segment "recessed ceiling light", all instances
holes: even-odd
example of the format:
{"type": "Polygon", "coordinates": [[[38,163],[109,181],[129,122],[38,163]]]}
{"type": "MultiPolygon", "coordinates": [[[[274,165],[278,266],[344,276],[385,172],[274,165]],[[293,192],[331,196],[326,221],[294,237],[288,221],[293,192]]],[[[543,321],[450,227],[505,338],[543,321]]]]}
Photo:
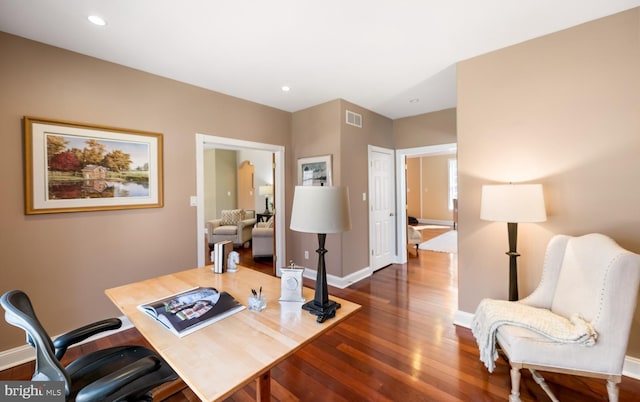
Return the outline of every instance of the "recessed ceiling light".
{"type": "Polygon", "coordinates": [[[284,92],[289,92],[291,88],[290,87],[285,85],[286,86],[282,86],[281,89],[284,92]]]}
{"type": "Polygon", "coordinates": [[[413,98],[408,101],[411,103],[417,103],[421,100],[418,98],[413,98]]]}
{"type": "Polygon", "coordinates": [[[90,15],[89,17],[88,15],[88,20],[92,23],[98,26],[104,26],[106,25],[106,21],[102,18],[98,16],[94,15],[90,15]]]}

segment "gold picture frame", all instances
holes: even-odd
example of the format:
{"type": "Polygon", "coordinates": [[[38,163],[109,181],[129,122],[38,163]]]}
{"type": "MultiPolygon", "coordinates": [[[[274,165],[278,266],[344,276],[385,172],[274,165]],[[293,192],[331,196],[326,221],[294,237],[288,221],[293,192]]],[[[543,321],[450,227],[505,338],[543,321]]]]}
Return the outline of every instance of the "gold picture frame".
{"type": "Polygon", "coordinates": [[[24,116],[24,129],[25,215],[42,214],[163,207],[163,134],[142,131],[72,122],[44,119],[24,116]]]}

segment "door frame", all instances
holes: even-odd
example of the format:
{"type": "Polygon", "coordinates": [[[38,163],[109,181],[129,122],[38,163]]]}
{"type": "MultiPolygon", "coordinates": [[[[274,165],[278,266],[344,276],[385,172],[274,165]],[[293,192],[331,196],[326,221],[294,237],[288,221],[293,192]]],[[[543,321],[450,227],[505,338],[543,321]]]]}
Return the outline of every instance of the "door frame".
{"type": "MultiPolygon", "coordinates": [[[[205,145],[221,149],[235,150],[248,149],[270,152],[274,154],[275,164],[274,172],[275,206],[275,211],[284,211],[285,199],[284,161],[285,155],[285,146],[247,141],[198,133],[195,134],[196,162],[196,214],[197,258],[198,266],[205,266],[205,251],[204,198],[204,157],[205,145]]],[[[284,227],[284,213],[275,213],[275,231],[274,235],[275,247],[274,263],[276,275],[280,276],[281,261],[284,261],[286,249],[284,227]]]]}
{"type": "Polygon", "coordinates": [[[454,152],[457,152],[457,143],[444,144],[403,149],[396,150],[396,196],[397,200],[396,204],[397,228],[396,227],[397,235],[398,263],[403,264],[407,262],[407,239],[405,226],[407,221],[406,210],[406,181],[405,162],[407,156],[430,156],[454,152]]]}

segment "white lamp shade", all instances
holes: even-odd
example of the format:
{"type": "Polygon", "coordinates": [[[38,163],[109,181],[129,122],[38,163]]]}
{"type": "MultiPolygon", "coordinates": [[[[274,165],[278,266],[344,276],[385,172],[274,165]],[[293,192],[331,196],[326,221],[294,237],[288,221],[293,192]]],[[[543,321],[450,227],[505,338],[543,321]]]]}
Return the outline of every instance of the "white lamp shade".
{"type": "Polygon", "coordinates": [[[291,217],[290,228],[296,231],[310,233],[340,233],[351,229],[348,188],[344,187],[324,186],[296,186],[295,189],[291,217]]]}
{"type": "Polygon", "coordinates": [[[269,196],[273,194],[273,186],[271,185],[260,185],[258,191],[259,189],[259,195],[263,195],[269,196]]]}
{"type": "Polygon", "coordinates": [[[541,222],[546,220],[546,213],[542,185],[540,184],[505,184],[503,185],[483,185],[482,192],[480,217],[482,220],[502,222],[541,222]]]}

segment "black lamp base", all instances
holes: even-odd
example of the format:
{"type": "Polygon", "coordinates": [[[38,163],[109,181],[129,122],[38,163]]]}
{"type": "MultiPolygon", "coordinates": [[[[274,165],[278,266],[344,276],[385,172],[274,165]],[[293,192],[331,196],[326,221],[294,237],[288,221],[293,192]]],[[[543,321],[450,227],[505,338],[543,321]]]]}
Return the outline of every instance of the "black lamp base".
{"type": "Polygon", "coordinates": [[[263,214],[269,214],[270,212],[269,213],[268,201],[268,197],[266,197],[265,200],[265,210],[263,214]]]}
{"type": "Polygon", "coordinates": [[[516,251],[517,243],[517,223],[508,222],[508,229],[509,251],[506,253],[509,257],[509,301],[515,301],[519,300],[518,287],[518,281],[517,258],[521,255],[516,251]]]}
{"type": "Polygon", "coordinates": [[[308,302],[303,305],[302,308],[317,316],[317,322],[322,323],[327,319],[335,317],[336,310],[342,306],[338,303],[329,299],[324,255],[327,251],[324,246],[325,246],[326,234],[320,232],[318,235],[319,248],[315,251],[318,253],[318,266],[316,280],[316,284],[314,300],[308,302]]]}
{"type": "Polygon", "coordinates": [[[311,300],[303,305],[301,308],[308,311],[312,314],[317,316],[317,322],[322,323],[327,319],[335,317],[336,312],[341,306],[340,304],[332,300],[328,300],[325,306],[317,304],[315,300],[311,300]]]}

